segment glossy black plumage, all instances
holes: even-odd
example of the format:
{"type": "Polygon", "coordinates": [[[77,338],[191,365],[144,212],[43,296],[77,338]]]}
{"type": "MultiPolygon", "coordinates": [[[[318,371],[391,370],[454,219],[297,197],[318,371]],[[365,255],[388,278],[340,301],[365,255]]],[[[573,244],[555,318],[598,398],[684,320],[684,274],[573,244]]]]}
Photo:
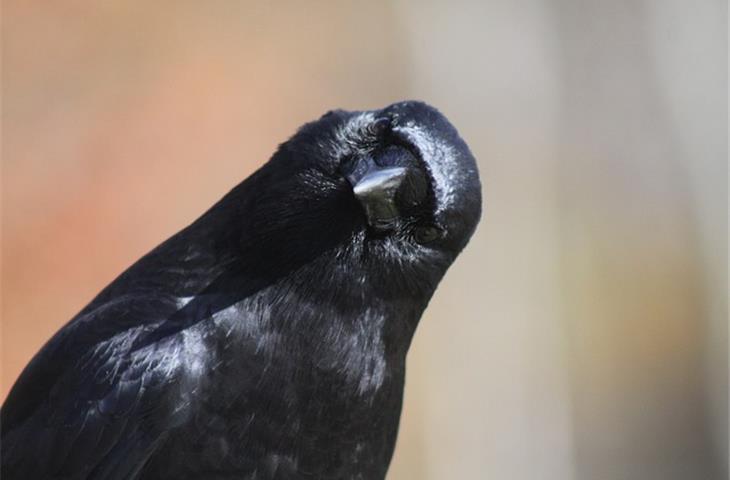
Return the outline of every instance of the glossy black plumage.
{"type": "Polygon", "coordinates": [[[305,126],[280,147],[268,163],[235,188],[195,222],[157,247],[118,277],[43,347],[20,376],[2,407],[2,471],[4,479],[195,479],[384,478],[395,444],[402,399],[406,352],[419,319],[443,274],[467,242],[479,220],[481,199],[475,160],[452,126],[439,112],[420,102],[402,102],[377,111],[359,112],[334,111],[305,126]],[[351,185],[365,170],[380,167],[408,169],[380,224],[367,216],[351,185]]]}

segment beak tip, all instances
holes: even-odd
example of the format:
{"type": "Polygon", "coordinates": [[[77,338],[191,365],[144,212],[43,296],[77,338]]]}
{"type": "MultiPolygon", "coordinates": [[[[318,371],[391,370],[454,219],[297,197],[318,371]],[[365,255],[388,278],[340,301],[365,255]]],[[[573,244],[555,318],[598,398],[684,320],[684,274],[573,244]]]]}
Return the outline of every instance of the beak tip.
{"type": "Polygon", "coordinates": [[[401,184],[406,175],[407,171],[405,167],[391,167],[383,169],[369,172],[357,181],[353,183],[353,191],[357,197],[374,195],[381,196],[392,196],[401,184]]]}
{"type": "Polygon", "coordinates": [[[395,194],[408,174],[407,167],[389,167],[387,168],[369,170],[366,174],[356,181],[349,179],[353,186],[353,192],[364,208],[369,223],[371,227],[382,230],[386,226],[390,225],[399,214],[395,201],[395,194]]]}

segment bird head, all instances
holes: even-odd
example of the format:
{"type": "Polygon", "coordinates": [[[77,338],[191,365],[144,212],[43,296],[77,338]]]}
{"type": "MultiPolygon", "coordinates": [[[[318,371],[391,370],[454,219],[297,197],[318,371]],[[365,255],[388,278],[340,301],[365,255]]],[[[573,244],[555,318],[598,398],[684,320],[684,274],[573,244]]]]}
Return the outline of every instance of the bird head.
{"type": "Polygon", "coordinates": [[[333,110],[300,128],[297,133],[280,147],[269,162],[244,184],[255,182],[244,191],[255,192],[245,208],[247,246],[257,251],[257,256],[270,272],[272,264],[301,265],[326,252],[334,252],[335,257],[345,259],[351,275],[378,273],[370,277],[407,278],[408,286],[426,285],[431,291],[472,235],[481,214],[481,189],[476,163],[468,147],[448,120],[434,108],[422,102],[408,101],[394,104],[380,110],[362,111],[333,110]]]}
{"type": "Polygon", "coordinates": [[[340,172],[351,185],[353,194],[361,205],[369,237],[375,240],[391,236],[410,243],[419,249],[438,250],[454,255],[462,249],[475,229],[481,210],[481,190],[475,161],[468,148],[451,124],[435,109],[421,102],[401,102],[379,111],[361,112],[336,112],[332,114],[343,121],[336,133],[345,149],[336,156],[340,172]]]}

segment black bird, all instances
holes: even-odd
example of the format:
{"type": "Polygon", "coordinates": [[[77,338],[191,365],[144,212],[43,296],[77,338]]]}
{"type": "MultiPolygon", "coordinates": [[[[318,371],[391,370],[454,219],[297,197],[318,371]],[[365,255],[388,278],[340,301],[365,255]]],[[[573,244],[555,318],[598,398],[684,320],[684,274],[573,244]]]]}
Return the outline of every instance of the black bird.
{"type": "Polygon", "coordinates": [[[272,156],[269,162],[236,187],[196,221],[147,254],[118,277],[43,347],[20,375],[1,409],[3,479],[383,479],[395,445],[402,402],[406,353],[420,317],[442,276],[472,235],[481,213],[481,189],[474,157],[450,123],[435,109],[421,102],[401,102],[376,111],[332,111],[304,126],[272,156]]]}

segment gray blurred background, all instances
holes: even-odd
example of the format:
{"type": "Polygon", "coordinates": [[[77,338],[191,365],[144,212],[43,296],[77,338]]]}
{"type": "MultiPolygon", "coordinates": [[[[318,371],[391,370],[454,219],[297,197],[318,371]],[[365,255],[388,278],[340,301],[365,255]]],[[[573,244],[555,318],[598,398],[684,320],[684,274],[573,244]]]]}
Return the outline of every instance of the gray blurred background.
{"type": "Polygon", "coordinates": [[[390,479],[711,480],[727,478],[728,385],[727,314],[727,1],[492,0],[476,2],[177,2],[83,1],[3,1],[2,316],[2,396],[40,345],[131,262],[189,222],[262,163],[301,124],[334,107],[353,109],[378,108],[400,99],[423,99],[441,109],[457,126],[478,159],[484,186],[484,215],[476,236],[442,283],[419,327],[409,358],[405,408],[390,479]]]}

